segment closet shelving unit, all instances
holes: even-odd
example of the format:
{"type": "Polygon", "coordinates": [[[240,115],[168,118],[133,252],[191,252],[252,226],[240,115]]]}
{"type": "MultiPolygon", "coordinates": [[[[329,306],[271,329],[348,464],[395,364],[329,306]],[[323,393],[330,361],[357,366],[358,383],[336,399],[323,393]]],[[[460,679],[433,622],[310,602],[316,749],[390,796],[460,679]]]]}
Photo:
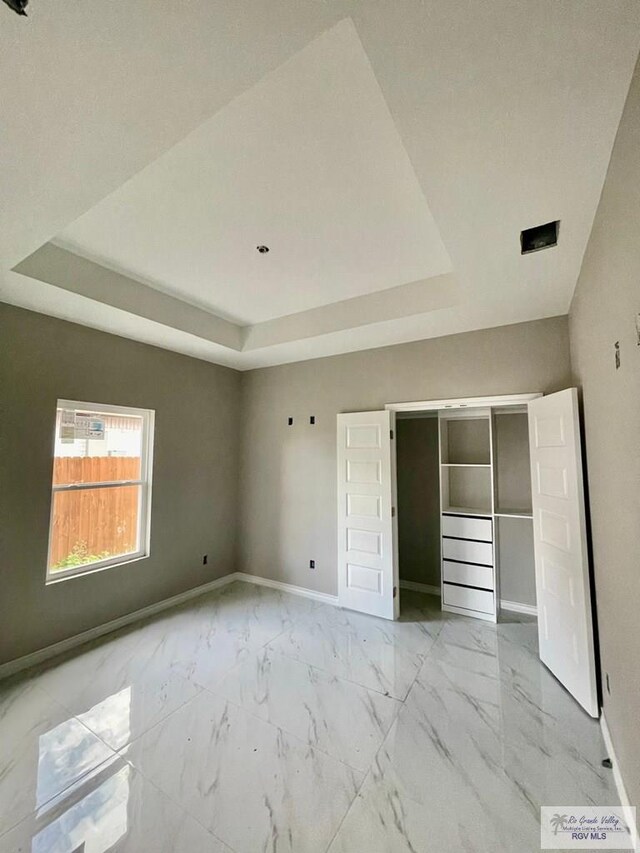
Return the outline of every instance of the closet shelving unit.
{"type": "Polygon", "coordinates": [[[532,560],[533,542],[527,413],[525,406],[501,409],[460,409],[439,411],[440,480],[442,555],[441,588],[443,609],[490,621],[497,621],[500,597],[499,584],[501,562],[505,571],[514,560],[532,560]]]}

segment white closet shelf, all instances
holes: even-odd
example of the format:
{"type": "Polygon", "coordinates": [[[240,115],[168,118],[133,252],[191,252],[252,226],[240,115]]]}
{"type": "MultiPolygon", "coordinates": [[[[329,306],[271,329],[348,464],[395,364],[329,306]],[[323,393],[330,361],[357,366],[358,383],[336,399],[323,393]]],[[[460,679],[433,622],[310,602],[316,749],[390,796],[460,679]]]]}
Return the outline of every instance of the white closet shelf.
{"type": "Polygon", "coordinates": [[[486,517],[492,517],[493,513],[490,509],[483,509],[468,507],[461,507],[456,506],[452,507],[442,507],[442,514],[462,515],[486,517]]]}
{"type": "Polygon", "coordinates": [[[532,519],[533,515],[532,510],[524,509],[513,509],[501,508],[495,511],[495,515],[498,517],[525,518],[532,519]]]}
{"type": "Polygon", "coordinates": [[[491,463],[441,463],[441,467],[452,468],[484,468],[491,469],[491,463]]]}

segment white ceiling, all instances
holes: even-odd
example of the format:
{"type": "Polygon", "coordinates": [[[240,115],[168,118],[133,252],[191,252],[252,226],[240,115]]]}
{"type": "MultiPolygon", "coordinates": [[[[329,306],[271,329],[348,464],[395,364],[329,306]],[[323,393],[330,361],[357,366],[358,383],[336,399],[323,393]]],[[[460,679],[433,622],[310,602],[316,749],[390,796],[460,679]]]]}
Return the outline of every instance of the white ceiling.
{"type": "Polygon", "coordinates": [[[460,0],[411,0],[374,4],[296,0],[207,4],[74,0],[33,0],[27,21],[1,9],[0,66],[4,118],[0,180],[0,299],[242,369],[566,313],[576,282],[640,42],[640,6],[633,0],[600,0],[493,0],[481,4],[460,0]],[[521,257],[518,238],[521,228],[561,218],[560,244],[556,249],[521,257]],[[255,251],[262,242],[272,249],[266,256],[255,251]]]}
{"type": "Polygon", "coordinates": [[[252,324],[451,271],[451,263],[353,24],[348,20],[338,24],[211,118],[185,139],[57,235],[58,244],[242,324],[252,324]],[[270,254],[258,254],[256,245],[267,244],[270,254]]]}

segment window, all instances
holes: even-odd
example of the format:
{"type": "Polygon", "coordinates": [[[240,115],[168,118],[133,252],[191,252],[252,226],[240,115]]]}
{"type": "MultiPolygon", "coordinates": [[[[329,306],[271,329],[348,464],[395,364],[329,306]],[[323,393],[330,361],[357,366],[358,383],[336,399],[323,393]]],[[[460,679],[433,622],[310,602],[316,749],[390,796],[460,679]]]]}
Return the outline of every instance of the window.
{"type": "Polygon", "coordinates": [[[149,553],[152,454],[154,411],[63,400],[58,400],[56,414],[51,511],[47,573],[48,582],[145,557],[149,553]]]}

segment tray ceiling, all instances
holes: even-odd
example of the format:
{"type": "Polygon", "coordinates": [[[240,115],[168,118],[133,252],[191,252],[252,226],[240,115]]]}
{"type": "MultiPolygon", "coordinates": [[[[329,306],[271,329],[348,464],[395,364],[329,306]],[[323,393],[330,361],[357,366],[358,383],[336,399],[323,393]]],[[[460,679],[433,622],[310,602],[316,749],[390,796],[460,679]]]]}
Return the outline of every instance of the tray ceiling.
{"type": "Polygon", "coordinates": [[[137,4],[51,1],[25,20],[6,16],[1,37],[7,155],[0,170],[3,205],[0,214],[0,299],[242,369],[566,313],[575,286],[640,42],[640,7],[634,2],[611,0],[604,17],[599,0],[550,0],[536,4],[497,0],[471,6],[461,0],[439,0],[375,4],[322,4],[307,0],[191,5],[181,10],[145,0],[137,4]],[[519,230],[551,219],[562,220],[558,247],[522,258],[519,230]]]}

